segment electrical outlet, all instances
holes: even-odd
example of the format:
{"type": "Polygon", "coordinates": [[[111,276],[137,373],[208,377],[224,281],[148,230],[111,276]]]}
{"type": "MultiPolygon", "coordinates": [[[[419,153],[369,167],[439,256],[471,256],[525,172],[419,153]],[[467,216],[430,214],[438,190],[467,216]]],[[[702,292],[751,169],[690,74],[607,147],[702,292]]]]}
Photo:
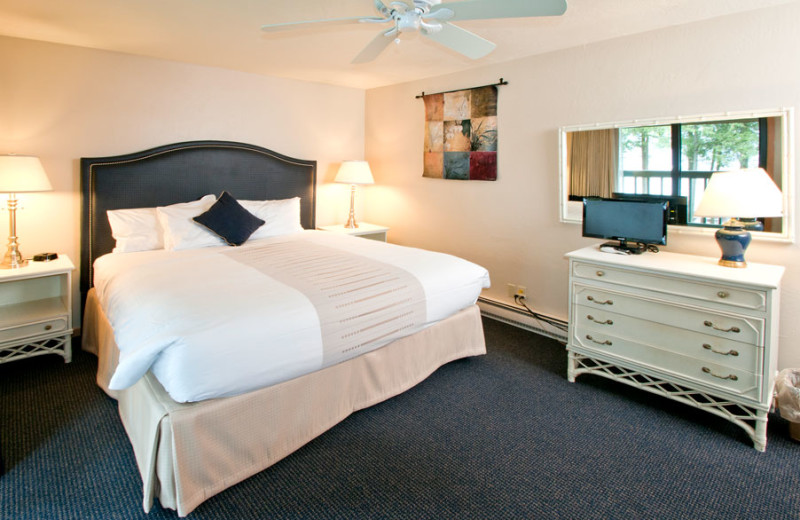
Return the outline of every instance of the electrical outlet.
{"type": "Polygon", "coordinates": [[[515,295],[519,297],[526,298],[526,287],[524,286],[517,286],[516,289],[515,295]]]}
{"type": "Polygon", "coordinates": [[[513,298],[517,293],[517,286],[514,284],[508,283],[507,286],[507,293],[509,297],[513,298]]]}

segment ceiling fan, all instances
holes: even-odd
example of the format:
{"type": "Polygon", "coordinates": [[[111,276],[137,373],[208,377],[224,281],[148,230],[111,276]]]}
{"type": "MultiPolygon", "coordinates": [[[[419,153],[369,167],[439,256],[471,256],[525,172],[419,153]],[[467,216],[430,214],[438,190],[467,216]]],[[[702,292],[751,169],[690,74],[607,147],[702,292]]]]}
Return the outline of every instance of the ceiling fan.
{"type": "Polygon", "coordinates": [[[392,27],[379,33],[351,62],[357,64],[372,61],[393,41],[398,41],[401,35],[416,32],[472,59],[484,57],[495,48],[495,44],[449,22],[466,20],[550,16],[562,15],[566,10],[566,0],[466,0],[443,3],[439,0],[394,0],[386,4],[381,0],[374,0],[374,5],[380,16],[367,16],[304,21],[264,25],[260,28],[266,32],[276,32],[316,24],[333,25],[355,23],[392,23],[392,27]]]}

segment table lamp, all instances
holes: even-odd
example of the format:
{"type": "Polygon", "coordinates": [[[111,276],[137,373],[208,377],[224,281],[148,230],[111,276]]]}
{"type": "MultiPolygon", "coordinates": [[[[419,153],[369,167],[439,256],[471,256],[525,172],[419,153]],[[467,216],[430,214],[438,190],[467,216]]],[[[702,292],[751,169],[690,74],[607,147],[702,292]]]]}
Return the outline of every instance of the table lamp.
{"type": "Polygon", "coordinates": [[[17,193],[27,192],[48,191],[53,189],[38,157],[17,155],[0,155],[0,193],[8,193],[9,231],[9,239],[8,248],[0,268],[5,269],[12,269],[25,266],[28,261],[23,259],[18,246],[18,238],[16,234],[16,211],[18,206],[17,193]]]}
{"type": "Polygon", "coordinates": [[[356,185],[361,184],[373,184],[374,180],[369,166],[367,161],[350,160],[352,161],[342,161],[334,182],[350,184],[351,186],[350,210],[348,220],[344,227],[352,229],[358,227],[354,215],[354,201],[356,185]]]}
{"type": "Polygon", "coordinates": [[[694,216],[729,218],[716,233],[715,237],[722,252],[719,264],[727,267],[746,268],[744,253],[751,240],[750,230],[759,231],[763,230],[763,225],[755,218],[762,217],[778,217],[782,215],[782,192],[763,168],[751,168],[713,173],[698,206],[694,212],[694,216]]]}

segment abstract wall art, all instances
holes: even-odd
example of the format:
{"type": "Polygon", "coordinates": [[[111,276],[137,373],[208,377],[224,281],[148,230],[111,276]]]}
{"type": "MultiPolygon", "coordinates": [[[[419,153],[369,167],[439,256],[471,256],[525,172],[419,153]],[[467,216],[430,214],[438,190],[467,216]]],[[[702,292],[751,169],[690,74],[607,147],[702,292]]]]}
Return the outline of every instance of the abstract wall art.
{"type": "Polygon", "coordinates": [[[497,179],[497,85],[490,85],[471,89],[426,95],[422,95],[425,105],[424,167],[423,177],[464,180],[478,180],[493,181],[497,179]]]}

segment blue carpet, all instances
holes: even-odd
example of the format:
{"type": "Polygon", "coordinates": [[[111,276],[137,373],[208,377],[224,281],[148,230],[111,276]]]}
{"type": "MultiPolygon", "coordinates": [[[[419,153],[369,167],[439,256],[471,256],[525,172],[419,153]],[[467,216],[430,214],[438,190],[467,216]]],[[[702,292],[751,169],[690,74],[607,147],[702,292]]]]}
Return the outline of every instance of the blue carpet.
{"type": "MultiPolygon", "coordinates": [[[[356,414],[278,464],[208,500],[189,516],[198,519],[417,519],[434,518],[775,519],[800,517],[800,445],[789,440],[787,423],[776,415],[770,417],[767,452],[758,453],[740,428],[707,413],[594,376],[581,376],[574,385],[566,381],[566,353],[559,343],[491,320],[484,320],[489,355],[448,364],[409,392],[356,414]]],[[[178,518],[174,512],[156,506],[148,516],[141,509],[141,481],[114,403],[94,385],[95,357],[78,351],[69,365],[52,356],[0,365],[0,446],[7,472],[0,479],[0,519],[89,519],[178,518]]]]}

